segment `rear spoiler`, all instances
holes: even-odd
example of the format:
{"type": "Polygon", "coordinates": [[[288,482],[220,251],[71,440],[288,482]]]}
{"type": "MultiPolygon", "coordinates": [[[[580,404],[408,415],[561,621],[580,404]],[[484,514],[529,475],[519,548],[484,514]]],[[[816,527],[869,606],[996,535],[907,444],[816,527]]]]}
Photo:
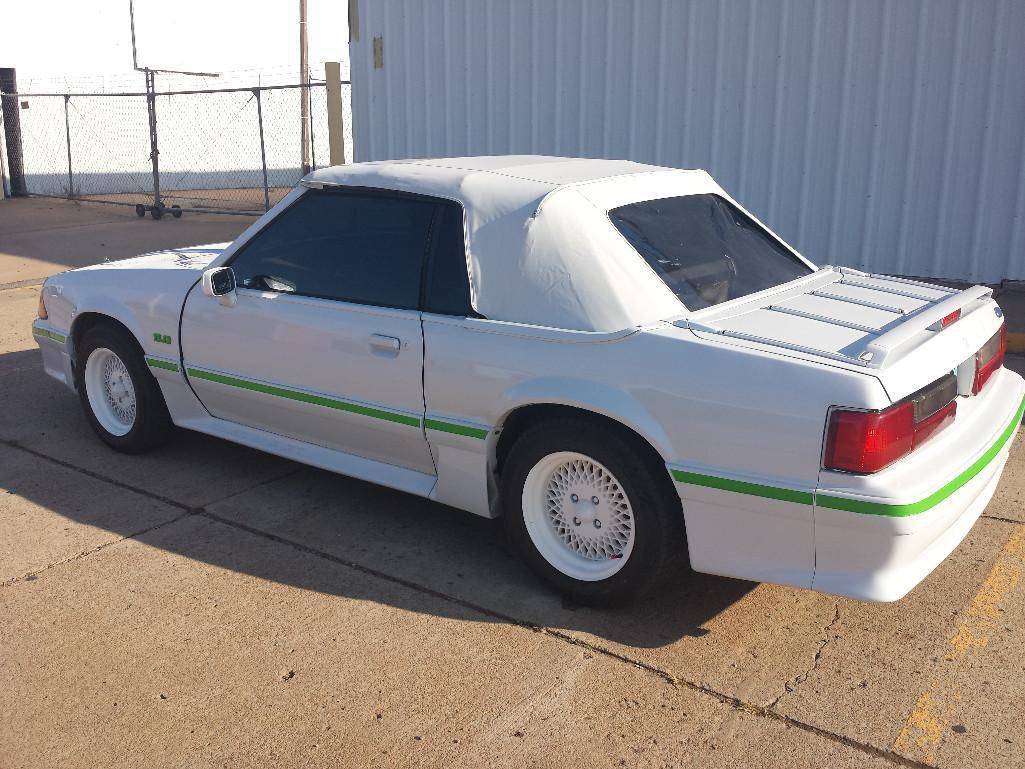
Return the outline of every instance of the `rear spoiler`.
{"type": "Polygon", "coordinates": [[[939,331],[944,318],[958,311],[965,316],[992,298],[993,290],[985,286],[977,285],[956,293],[916,312],[908,316],[906,320],[891,330],[886,332],[867,344],[865,350],[857,358],[865,364],[874,368],[881,368],[888,362],[900,357],[908,348],[914,346],[918,336],[924,331],[939,331]]]}

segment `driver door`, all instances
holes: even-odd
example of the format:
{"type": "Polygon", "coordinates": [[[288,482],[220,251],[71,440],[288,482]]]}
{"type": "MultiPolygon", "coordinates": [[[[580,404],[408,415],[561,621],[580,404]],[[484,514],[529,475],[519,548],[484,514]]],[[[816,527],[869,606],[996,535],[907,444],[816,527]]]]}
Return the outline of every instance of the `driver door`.
{"type": "Polygon", "coordinates": [[[436,473],[423,429],[423,341],[419,305],[421,275],[433,222],[443,204],[428,198],[398,193],[334,189],[307,191],[239,250],[228,265],[235,271],[237,301],[232,307],[194,288],[184,306],[180,335],[186,372],[194,390],[212,416],[306,442],[430,474],[436,473]]]}

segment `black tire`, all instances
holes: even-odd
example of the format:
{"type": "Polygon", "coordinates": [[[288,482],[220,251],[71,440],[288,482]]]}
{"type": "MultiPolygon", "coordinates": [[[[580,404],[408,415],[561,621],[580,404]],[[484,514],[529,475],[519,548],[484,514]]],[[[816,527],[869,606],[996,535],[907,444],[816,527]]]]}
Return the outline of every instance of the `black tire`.
{"type": "Polygon", "coordinates": [[[136,204],[135,211],[136,215],[140,218],[144,218],[146,213],[146,207],[142,204],[136,204]]]}
{"type": "Polygon", "coordinates": [[[180,206],[176,204],[171,206],[172,215],[175,219],[179,219],[182,215],[182,211],[180,206]]]}
{"type": "Polygon", "coordinates": [[[163,215],[163,209],[158,206],[153,206],[150,210],[151,217],[155,220],[160,220],[163,215]]]}
{"type": "Polygon", "coordinates": [[[75,383],[85,415],[94,431],[107,445],[121,452],[133,454],[146,452],[166,442],[173,432],[173,425],[158,384],[146,365],[142,351],[137,342],[126,330],[113,324],[104,323],[93,327],[85,333],[76,351],[75,383]],[[107,348],[121,359],[130,376],[136,399],[136,415],[131,428],[123,435],[114,434],[104,427],[94,412],[88,398],[86,370],[90,355],[99,348],[107,348]]]}
{"type": "Polygon", "coordinates": [[[668,479],[664,465],[654,459],[652,450],[631,434],[584,420],[562,418],[541,423],[529,428],[519,437],[506,458],[501,474],[501,494],[505,528],[512,544],[533,571],[571,601],[589,606],[613,606],[643,597],[683,573],[688,561],[684,520],[680,501],[668,479]],[[618,480],[630,502],[635,525],[633,546],[625,564],[613,575],[597,581],[588,581],[571,577],[555,567],[541,554],[528,531],[523,512],[523,489],[531,469],[551,453],[569,451],[586,455],[600,463],[618,480]]]}

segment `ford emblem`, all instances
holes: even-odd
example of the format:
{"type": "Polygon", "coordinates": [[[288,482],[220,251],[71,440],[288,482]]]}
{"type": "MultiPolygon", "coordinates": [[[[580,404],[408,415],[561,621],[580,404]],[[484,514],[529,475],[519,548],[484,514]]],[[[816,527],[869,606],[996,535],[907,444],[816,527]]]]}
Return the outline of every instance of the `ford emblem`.
{"type": "Polygon", "coordinates": [[[1003,312],[1001,308],[998,306],[994,308],[994,312],[996,316],[998,318],[1003,316],[1003,312]]]}

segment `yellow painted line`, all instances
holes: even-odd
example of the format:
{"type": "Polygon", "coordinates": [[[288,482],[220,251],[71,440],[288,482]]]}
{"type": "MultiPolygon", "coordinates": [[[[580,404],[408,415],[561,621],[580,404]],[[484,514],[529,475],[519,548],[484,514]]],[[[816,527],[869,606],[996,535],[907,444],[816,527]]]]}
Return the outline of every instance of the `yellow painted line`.
{"type": "MultiPolygon", "coordinates": [[[[1001,550],[994,565],[960,621],[956,631],[949,641],[948,659],[955,663],[955,670],[967,669],[979,652],[986,647],[1008,600],[1022,582],[1025,569],[1025,524],[1014,530],[1001,550]]],[[[939,682],[934,681],[929,689],[920,696],[905,725],[894,742],[893,749],[906,757],[932,764],[936,764],[936,752],[943,738],[949,731],[955,706],[960,700],[960,692],[947,692],[939,682]]]]}
{"type": "Polygon", "coordinates": [[[1015,354],[1021,354],[1025,353],[1025,332],[1008,332],[1007,337],[1007,352],[1015,354]]]}

